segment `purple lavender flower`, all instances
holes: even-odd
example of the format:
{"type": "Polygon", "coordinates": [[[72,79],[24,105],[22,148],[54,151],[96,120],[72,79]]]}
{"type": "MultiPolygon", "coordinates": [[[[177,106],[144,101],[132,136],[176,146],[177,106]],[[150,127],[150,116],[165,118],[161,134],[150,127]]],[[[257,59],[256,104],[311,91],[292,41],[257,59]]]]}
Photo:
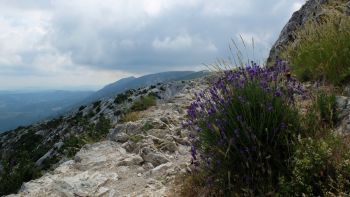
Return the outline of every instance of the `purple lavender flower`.
{"type": "Polygon", "coordinates": [[[215,109],[211,108],[208,110],[208,115],[211,115],[215,113],[217,111],[215,109]]]}
{"type": "Polygon", "coordinates": [[[282,92],[279,90],[277,90],[274,95],[277,97],[281,97],[282,96],[282,92]]]}
{"type": "MultiPolygon", "coordinates": [[[[265,147],[277,143],[277,136],[284,133],[290,123],[285,117],[277,117],[280,113],[274,113],[284,107],[287,107],[295,101],[295,96],[299,94],[303,95],[305,92],[300,84],[295,78],[288,74],[290,71],[286,62],[278,60],[272,67],[262,67],[252,61],[245,67],[239,67],[233,70],[225,70],[222,74],[207,90],[200,92],[196,95],[196,100],[188,107],[187,112],[189,121],[185,124],[192,129],[194,135],[190,134],[190,138],[192,145],[191,150],[192,160],[195,165],[202,161],[207,168],[220,165],[228,165],[226,159],[230,159],[240,157],[244,160],[244,164],[254,165],[259,154],[264,151],[260,147],[265,147]],[[197,158],[199,154],[202,158],[197,158]],[[225,150],[229,150],[227,154],[225,150]]],[[[253,181],[253,177],[247,177],[247,182],[253,181]]],[[[230,164],[235,168],[239,163],[230,164]]],[[[242,168],[250,168],[245,166],[242,168]]]]}

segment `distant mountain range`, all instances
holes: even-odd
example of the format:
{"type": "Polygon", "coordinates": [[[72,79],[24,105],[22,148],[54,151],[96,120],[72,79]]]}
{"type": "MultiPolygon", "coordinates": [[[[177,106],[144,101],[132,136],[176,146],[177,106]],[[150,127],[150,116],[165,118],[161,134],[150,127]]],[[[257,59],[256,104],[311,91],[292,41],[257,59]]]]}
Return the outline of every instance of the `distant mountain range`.
{"type": "Polygon", "coordinates": [[[197,78],[208,74],[208,71],[201,71],[197,72],[191,71],[172,71],[170,72],[165,72],[153,74],[146,75],[138,78],[132,77],[124,78],[115,82],[105,86],[105,87],[86,98],[82,103],[88,103],[104,98],[113,97],[117,94],[129,89],[135,89],[146,86],[152,85],[158,83],[162,83],[171,81],[182,80],[188,80],[197,78]]]}
{"type": "Polygon", "coordinates": [[[197,78],[208,74],[208,71],[201,71],[197,72],[189,71],[173,71],[169,72],[166,72],[151,74],[136,78],[132,77],[124,78],[110,84],[95,92],[89,91],[55,91],[25,92],[0,91],[0,132],[13,129],[19,126],[26,126],[42,120],[49,119],[66,113],[77,107],[91,103],[95,101],[112,97],[129,89],[135,89],[159,83],[180,80],[188,80],[197,78]]]}

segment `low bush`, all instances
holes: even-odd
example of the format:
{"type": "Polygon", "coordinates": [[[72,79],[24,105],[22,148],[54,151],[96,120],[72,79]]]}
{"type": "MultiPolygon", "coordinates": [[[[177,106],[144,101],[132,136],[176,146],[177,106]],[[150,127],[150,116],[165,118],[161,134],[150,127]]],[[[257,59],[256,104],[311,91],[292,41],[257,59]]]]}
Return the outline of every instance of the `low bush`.
{"type": "Polygon", "coordinates": [[[178,187],[174,187],[171,192],[171,196],[191,197],[200,196],[205,196],[216,197],[224,196],[224,194],[219,191],[218,188],[207,182],[207,175],[205,172],[201,171],[202,172],[196,172],[190,175],[186,174],[182,174],[177,176],[174,182],[176,182],[174,184],[178,187]]]}
{"type": "Polygon", "coordinates": [[[336,109],[336,98],[334,94],[328,95],[325,92],[321,91],[322,92],[318,93],[315,104],[318,109],[321,120],[325,123],[332,126],[331,127],[335,124],[337,120],[336,109]]]}
{"type": "Polygon", "coordinates": [[[93,108],[100,107],[101,101],[100,100],[93,103],[93,108]]]}
{"type": "Polygon", "coordinates": [[[40,169],[38,169],[33,161],[28,156],[28,152],[24,151],[17,159],[18,160],[15,166],[11,166],[11,164],[4,162],[1,161],[1,166],[2,164],[4,170],[0,171],[0,196],[1,196],[16,192],[21,186],[23,182],[29,181],[36,178],[40,177],[41,175],[40,169]]]}
{"type": "Polygon", "coordinates": [[[192,134],[192,164],[196,167],[194,173],[185,179],[181,186],[182,195],[187,197],[187,192],[194,196],[350,196],[350,168],[349,137],[341,136],[334,132],[334,128],[337,123],[336,106],[336,99],[334,94],[325,91],[305,92],[299,83],[289,74],[289,70],[285,62],[278,61],[273,67],[262,68],[255,65],[224,72],[223,76],[207,90],[197,95],[197,99],[191,105],[188,110],[188,121],[186,125],[197,131],[192,134]],[[297,109],[300,103],[308,104],[303,108],[302,113],[297,109]],[[307,100],[302,100],[305,95],[307,100]],[[189,191],[189,187],[194,189],[189,191]]]}
{"type": "Polygon", "coordinates": [[[192,140],[192,152],[193,162],[200,165],[207,173],[208,182],[217,186],[224,195],[238,194],[243,195],[265,195],[271,192],[275,191],[279,176],[288,174],[290,159],[293,154],[295,140],[300,131],[299,118],[298,113],[293,104],[295,99],[294,94],[304,92],[294,78],[287,75],[289,71],[285,62],[279,61],[272,67],[263,68],[254,64],[235,70],[225,71],[224,76],[217,81],[209,90],[199,94],[196,101],[192,103],[188,110],[189,124],[199,132],[192,140]]]}
{"type": "Polygon", "coordinates": [[[131,111],[142,111],[147,109],[152,106],[155,106],[156,104],[156,97],[152,95],[149,95],[145,96],[140,96],[140,98],[135,101],[134,102],[130,108],[131,111]]]}
{"type": "Polygon", "coordinates": [[[322,90],[321,91],[317,91],[313,93],[313,98],[310,102],[311,104],[306,114],[301,117],[302,121],[301,121],[304,132],[302,137],[306,137],[318,138],[330,132],[331,129],[336,125],[337,121],[336,102],[336,96],[332,93],[327,93],[322,90]]]}
{"type": "Polygon", "coordinates": [[[136,143],[137,143],[144,139],[145,138],[141,135],[137,134],[135,135],[131,135],[129,139],[133,142],[136,143]]]}
{"type": "Polygon", "coordinates": [[[123,103],[124,102],[128,99],[128,95],[123,93],[121,93],[117,95],[114,101],[114,103],[119,104],[123,103]]]}
{"type": "Polygon", "coordinates": [[[143,127],[143,130],[146,131],[147,131],[154,128],[154,125],[150,122],[146,122],[143,127]]]}
{"type": "Polygon", "coordinates": [[[73,135],[68,137],[64,140],[64,144],[61,151],[63,151],[68,157],[72,157],[73,156],[80,150],[83,145],[96,142],[106,137],[111,127],[111,123],[109,119],[108,119],[103,116],[101,116],[96,124],[86,124],[84,127],[85,132],[81,134],[73,135]]]}
{"type": "Polygon", "coordinates": [[[87,107],[83,105],[79,107],[78,111],[81,111],[87,107]]]}
{"type": "Polygon", "coordinates": [[[344,16],[333,16],[320,23],[313,22],[306,25],[303,29],[296,33],[296,41],[287,47],[282,54],[282,57],[291,62],[293,71],[299,79],[304,81],[311,80],[323,80],[336,85],[340,85],[344,82],[349,80],[350,74],[350,17],[344,16]]]}
{"type": "Polygon", "coordinates": [[[350,162],[349,145],[344,143],[343,139],[341,137],[334,134],[328,133],[327,135],[319,139],[308,138],[300,139],[292,161],[291,177],[287,178],[280,178],[280,194],[284,196],[348,196],[350,193],[350,162]]]}

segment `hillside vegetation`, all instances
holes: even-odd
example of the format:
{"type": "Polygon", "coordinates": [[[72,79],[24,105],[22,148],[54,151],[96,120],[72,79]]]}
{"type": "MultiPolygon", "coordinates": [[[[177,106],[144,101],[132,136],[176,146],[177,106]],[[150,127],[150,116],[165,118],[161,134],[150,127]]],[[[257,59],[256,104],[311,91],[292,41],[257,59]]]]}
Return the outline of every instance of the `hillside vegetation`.
{"type": "Polygon", "coordinates": [[[10,194],[15,192],[21,187],[22,183],[41,177],[44,173],[53,169],[59,164],[74,157],[75,155],[84,145],[98,142],[105,139],[111,128],[118,122],[127,121],[127,117],[132,113],[146,109],[151,106],[156,104],[156,98],[160,97],[158,94],[166,92],[166,85],[160,84],[136,90],[132,89],[119,94],[113,99],[97,101],[88,106],[82,106],[78,109],[70,114],[42,123],[25,127],[20,127],[15,130],[0,134],[0,157],[1,161],[0,166],[0,195],[10,194]]]}
{"type": "Polygon", "coordinates": [[[305,23],[305,24],[292,33],[294,39],[281,48],[280,55],[282,58],[289,61],[293,69],[292,70],[299,80],[304,81],[309,81],[309,80],[325,82],[331,84],[339,86],[349,81],[350,69],[350,2],[343,0],[332,0],[319,6],[320,7],[319,11],[314,13],[315,16],[310,17],[305,23]]]}
{"type": "Polygon", "coordinates": [[[300,80],[305,81],[311,80],[318,81],[324,81],[331,84],[340,85],[345,82],[349,81],[350,73],[350,17],[339,15],[341,16],[335,15],[324,19],[324,21],[317,23],[308,23],[304,29],[300,30],[296,33],[297,41],[287,47],[282,54],[282,57],[290,61],[293,68],[293,71],[300,80]]]}
{"type": "Polygon", "coordinates": [[[193,173],[184,177],[180,183],[182,196],[350,196],[350,170],[349,135],[348,130],[338,131],[337,127],[340,123],[339,106],[339,101],[342,97],[337,96],[339,87],[346,87],[349,79],[350,72],[350,22],[349,17],[338,13],[337,9],[341,8],[345,1],[331,1],[325,4],[330,12],[316,20],[311,20],[302,28],[295,32],[296,39],[286,45],[281,52],[282,57],[289,61],[277,60],[275,64],[268,67],[260,66],[253,62],[233,70],[223,71],[220,78],[215,81],[208,89],[197,95],[197,99],[189,106],[187,127],[197,131],[192,137],[192,147],[191,152],[194,169],[193,173]]]}

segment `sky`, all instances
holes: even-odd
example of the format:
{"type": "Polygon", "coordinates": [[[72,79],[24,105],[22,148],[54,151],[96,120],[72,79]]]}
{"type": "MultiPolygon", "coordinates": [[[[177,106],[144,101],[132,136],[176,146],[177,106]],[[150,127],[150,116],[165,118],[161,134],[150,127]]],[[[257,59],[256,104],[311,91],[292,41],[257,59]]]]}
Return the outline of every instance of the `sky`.
{"type": "Polygon", "coordinates": [[[231,40],[240,41],[240,35],[249,46],[253,37],[255,46],[254,53],[260,59],[265,58],[280,32],[293,13],[301,7],[306,0],[127,0],[0,0],[0,90],[13,90],[30,88],[63,89],[96,89],[124,77],[174,70],[202,70],[207,68],[203,65],[211,64],[220,59],[225,59],[230,56],[229,45],[231,40]]]}

